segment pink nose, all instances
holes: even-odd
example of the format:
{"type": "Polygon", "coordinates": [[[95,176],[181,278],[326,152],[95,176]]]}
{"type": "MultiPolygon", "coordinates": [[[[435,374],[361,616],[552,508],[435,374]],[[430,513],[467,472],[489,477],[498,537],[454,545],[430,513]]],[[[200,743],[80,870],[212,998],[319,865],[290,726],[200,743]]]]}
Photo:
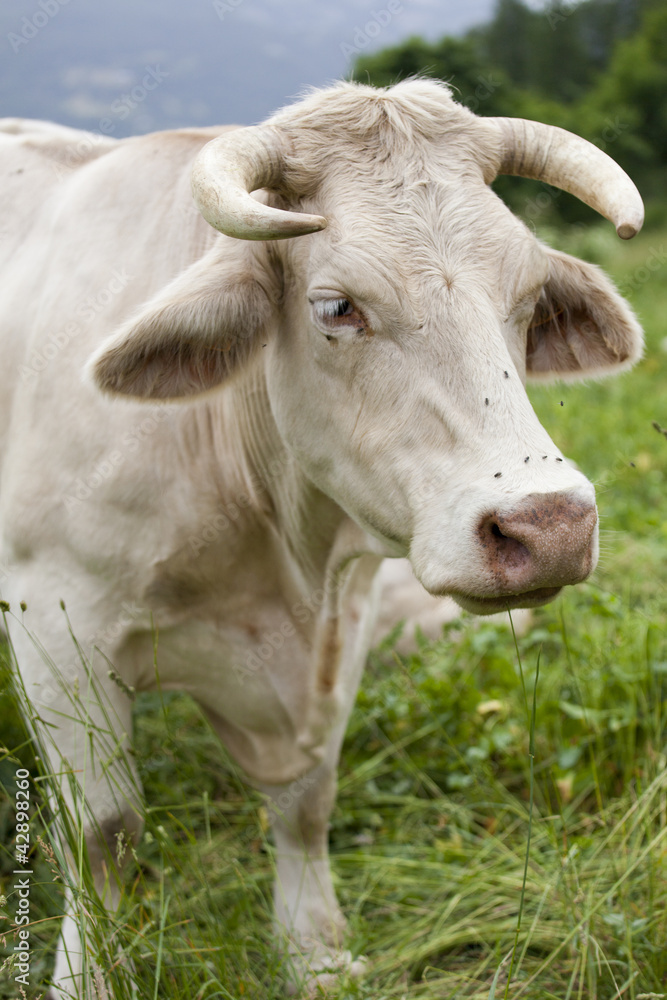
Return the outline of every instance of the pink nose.
{"type": "Polygon", "coordinates": [[[495,510],[483,516],[478,525],[478,538],[485,551],[485,560],[500,594],[518,594],[542,588],[552,588],[576,583],[586,578],[593,568],[597,520],[596,506],[574,494],[560,493],[527,495],[514,509],[506,511],[495,510]]]}

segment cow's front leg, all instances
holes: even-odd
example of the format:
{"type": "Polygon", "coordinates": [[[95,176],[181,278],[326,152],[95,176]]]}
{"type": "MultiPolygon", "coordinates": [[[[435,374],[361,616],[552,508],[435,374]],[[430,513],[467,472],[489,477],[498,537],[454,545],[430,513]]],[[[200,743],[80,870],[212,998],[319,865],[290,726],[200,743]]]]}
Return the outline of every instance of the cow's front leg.
{"type": "Polygon", "coordinates": [[[354,958],[343,947],[345,922],[332,884],[328,852],[328,823],[336,798],[337,770],[342,743],[364,667],[377,608],[379,585],[373,582],[381,561],[375,556],[357,558],[354,554],[359,545],[359,529],[352,524],[348,537],[341,529],[340,544],[331,556],[326,597],[318,623],[312,662],[306,666],[305,682],[313,685],[297,743],[302,748],[309,747],[313,755],[323,751],[319,763],[289,785],[273,786],[261,783],[258,787],[268,795],[276,850],[275,914],[278,933],[288,944],[293,960],[293,985],[315,991],[319,988],[337,987],[340,972],[357,976],[363,973],[366,961],[354,958]]]}
{"type": "Polygon", "coordinates": [[[75,658],[64,639],[59,649],[53,641],[53,660],[60,667],[52,669],[43,661],[27,633],[17,629],[12,634],[26,692],[33,708],[25,714],[34,717],[35,737],[43,760],[51,772],[49,803],[54,820],[52,834],[68,871],[70,887],[65,894],[65,911],[48,1000],[97,1000],[101,991],[106,993],[103,970],[96,970],[99,934],[97,900],[89,898],[78,878],[83,859],[79,855],[79,834],[85,842],[95,891],[109,914],[114,914],[119,903],[122,865],[141,832],[140,782],[132,756],[127,753],[132,730],[131,702],[126,692],[108,676],[108,663],[102,660],[97,677],[75,658]],[[71,824],[71,836],[65,836],[66,816],[71,824]]]}
{"type": "Polygon", "coordinates": [[[292,959],[292,977],[294,987],[303,985],[311,989],[336,985],[340,971],[359,976],[363,970],[364,960],[353,960],[349,951],[344,950],[343,943],[346,923],[338,903],[331,879],[328,851],[328,824],[336,794],[336,770],[339,746],[335,746],[324,762],[287,786],[259,786],[269,797],[269,808],[276,850],[276,879],[274,889],[275,918],[278,935],[286,940],[292,959]]]}

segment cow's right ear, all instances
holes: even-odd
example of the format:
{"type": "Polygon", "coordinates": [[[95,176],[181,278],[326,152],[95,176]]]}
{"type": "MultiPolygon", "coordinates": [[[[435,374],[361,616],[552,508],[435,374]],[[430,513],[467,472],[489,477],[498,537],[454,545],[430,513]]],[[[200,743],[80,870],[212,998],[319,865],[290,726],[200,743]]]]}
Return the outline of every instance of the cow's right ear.
{"type": "Polygon", "coordinates": [[[217,387],[242,366],[260,345],[262,334],[270,320],[278,292],[274,275],[259,261],[260,247],[220,237],[209,251],[163,289],[104,343],[88,363],[88,373],[98,388],[105,392],[149,399],[177,399],[207,392],[217,387]]]}
{"type": "Polygon", "coordinates": [[[527,376],[534,380],[556,379],[565,380],[601,377],[628,369],[641,357],[643,342],[642,329],[628,302],[623,299],[610,280],[598,267],[545,246],[550,268],[549,277],[528,330],[527,343],[527,376]]]}

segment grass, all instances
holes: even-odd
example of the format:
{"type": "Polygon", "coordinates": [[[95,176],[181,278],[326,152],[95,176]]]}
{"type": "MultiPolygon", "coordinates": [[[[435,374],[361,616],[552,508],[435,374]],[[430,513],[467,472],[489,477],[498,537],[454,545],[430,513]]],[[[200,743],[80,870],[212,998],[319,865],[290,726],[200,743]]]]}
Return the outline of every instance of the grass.
{"type": "MultiPolygon", "coordinates": [[[[552,436],[597,485],[602,529],[602,561],[591,582],[569,590],[559,601],[535,613],[531,631],[516,644],[507,629],[491,622],[465,629],[463,620],[448,627],[442,639],[405,660],[392,651],[391,638],[373,652],[347,735],[341,766],[339,799],[331,827],[332,861],[339,896],[350,923],[350,948],[370,958],[367,978],[340,986],[338,998],[432,998],[610,1000],[667,995],[667,783],[665,725],[667,692],[667,441],[651,424],[667,425],[667,364],[662,317],[667,290],[667,262],[651,270],[667,243],[665,229],[648,230],[627,246],[603,229],[553,234],[554,245],[601,263],[626,287],[648,331],[646,359],[631,374],[606,382],[530,390],[537,412],[552,436]],[[517,934],[524,875],[523,913],[517,934]]],[[[286,973],[271,936],[270,904],[273,857],[262,798],[250,790],[192,702],[183,695],[149,695],[136,699],[136,752],[146,800],[146,829],[129,866],[119,912],[90,927],[112,998],[129,996],[127,974],[118,963],[118,952],[133,958],[139,996],[158,998],[276,998],[285,996],[286,973]]],[[[0,889],[7,953],[11,952],[13,812],[10,796],[19,759],[39,779],[40,767],[13,703],[6,664],[0,677],[0,783],[0,889]]],[[[57,854],[50,859],[46,806],[31,821],[33,843],[40,833],[47,848],[35,847],[33,894],[33,981],[46,983],[58,931],[63,886],[57,854]]],[[[103,913],[83,867],[81,905],[93,913],[103,913]]],[[[10,969],[5,967],[0,999],[18,996],[10,969]]]]}

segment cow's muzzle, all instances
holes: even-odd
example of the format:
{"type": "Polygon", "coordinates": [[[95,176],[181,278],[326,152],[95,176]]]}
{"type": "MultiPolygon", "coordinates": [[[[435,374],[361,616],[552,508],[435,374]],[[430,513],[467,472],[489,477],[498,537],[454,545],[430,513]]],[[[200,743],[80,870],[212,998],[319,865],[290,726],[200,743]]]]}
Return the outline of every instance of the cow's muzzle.
{"type": "Polygon", "coordinates": [[[473,595],[454,595],[463,606],[476,613],[490,613],[506,607],[535,606],[551,600],[564,585],[575,584],[585,579],[594,568],[597,552],[597,512],[595,504],[575,493],[530,494],[510,510],[497,509],[484,514],[477,523],[476,536],[488,584],[481,593],[473,595]]]}

